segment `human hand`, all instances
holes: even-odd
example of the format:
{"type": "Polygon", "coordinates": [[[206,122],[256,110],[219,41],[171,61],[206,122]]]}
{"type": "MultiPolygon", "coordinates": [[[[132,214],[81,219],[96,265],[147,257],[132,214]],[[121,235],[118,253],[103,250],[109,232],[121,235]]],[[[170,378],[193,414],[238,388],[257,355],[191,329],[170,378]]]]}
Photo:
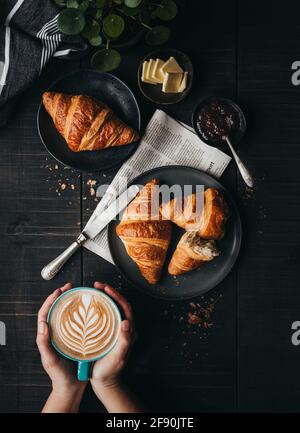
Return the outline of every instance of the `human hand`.
{"type": "Polygon", "coordinates": [[[38,313],[38,321],[36,342],[41,356],[42,365],[52,382],[53,392],[65,397],[70,396],[74,396],[74,394],[83,393],[86,386],[86,382],[77,381],[76,364],[61,356],[51,345],[47,320],[48,313],[53,302],[64,292],[71,289],[73,284],[67,283],[62,287],[54,291],[44,302],[38,313]]]}
{"type": "Polygon", "coordinates": [[[102,389],[116,387],[120,386],[120,379],[121,373],[128,360],[130,352],[136,338],[135,326],[131,306],[123,296],[116,290],[110,286],[99,282],[95,282],[94,287],[104,292],[112,298],[120,306],[123,311],[125,318],[122,322],[121,329],[117,342],[114,348],[104,357],[95,362],[92,371],[92,375],[90,381],[94,390],[98,396],[102,389]]]}

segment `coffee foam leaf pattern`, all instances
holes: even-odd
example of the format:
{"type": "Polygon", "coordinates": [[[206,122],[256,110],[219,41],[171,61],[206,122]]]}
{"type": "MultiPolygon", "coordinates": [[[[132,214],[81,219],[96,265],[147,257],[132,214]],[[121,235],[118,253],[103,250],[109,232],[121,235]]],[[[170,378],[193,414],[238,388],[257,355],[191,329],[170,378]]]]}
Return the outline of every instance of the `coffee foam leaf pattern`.
{"type": "Polygon", "coordinates": [[[89,293],[84,293],[73,297],[62,305],[58,317],[56,330],[57,332],[58,345],[60,340],[69,351],[69,355],[73,355],[82,359],[91,359],[98,356],[107,349],[111,342],[115,331],[114,313],[111,306],[107,303],[105,304],[95,296],[89,293]]]}

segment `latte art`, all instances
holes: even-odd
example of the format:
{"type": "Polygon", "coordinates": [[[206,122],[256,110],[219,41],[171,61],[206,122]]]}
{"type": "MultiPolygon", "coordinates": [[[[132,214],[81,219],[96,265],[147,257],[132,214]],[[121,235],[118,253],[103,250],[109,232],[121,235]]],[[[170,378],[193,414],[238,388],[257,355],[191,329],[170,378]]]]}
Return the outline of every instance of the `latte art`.
{"type": "Polygon", "coordinates": [[[67,355],[77,359],[91,359],[99,357],[106,353],[112,346],[115,343],[119,329],[120,321],[116,312],[116,308],[111,301],[99,293],[88,289],[73,292],[62,297],[60,302],[54,307],[51,317],[51,333],[52,339],[56,346],[67,355]]]}

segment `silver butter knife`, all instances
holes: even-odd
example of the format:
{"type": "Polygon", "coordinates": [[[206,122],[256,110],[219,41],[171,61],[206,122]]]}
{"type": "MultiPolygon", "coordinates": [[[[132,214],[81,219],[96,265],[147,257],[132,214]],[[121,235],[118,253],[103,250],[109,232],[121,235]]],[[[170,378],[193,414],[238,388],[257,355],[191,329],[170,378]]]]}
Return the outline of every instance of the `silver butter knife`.
{"type": "Polygon", "coordinates": [[[76,240],[64,251],[56,258],[44,267],[41,272],[43,279],[50,280],[56,275],[65,263],[80,247],[87,239],[92,239],[106,227],[109,223],[112,220],[132,201],[141,189],[138,185],[132,185],[125,191],[109,206],[100,214],[96,216],[92,215],[84,228],[76,240]]]}

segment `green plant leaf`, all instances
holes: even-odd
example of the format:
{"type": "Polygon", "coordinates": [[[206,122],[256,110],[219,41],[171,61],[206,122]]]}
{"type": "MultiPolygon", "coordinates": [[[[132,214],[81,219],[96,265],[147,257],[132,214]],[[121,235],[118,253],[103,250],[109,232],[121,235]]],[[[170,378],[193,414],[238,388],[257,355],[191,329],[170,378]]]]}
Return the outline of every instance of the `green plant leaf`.
{"type": "Polygon", "coordinates": [[[155,12],[156,17],[157,17],[162,20],[169,21],[167,20],[172,20],[177,14],[177,9],[178,11],[177,4],[172,0],[162,0],[160,4],[155,12]]]}
{"type": "Polygon", "coordinates": [[[88,18],[87,17],[85,26],[82,32],[82,35],[89,40],[99,35],[100,31],[100,27],[99,23],[95,20],[91,18],[88,18]]]}
{"type": "Polygon", "coordinates": [[[108,38],[112,38],[114,39],[120,36],[124,30],[125,26],[125,23],[123,18],[116,14],[111,13],[104,18],[103,23],[103,29],[108,38]]]}
{"type": "Polygon", "coordinates": [[[114,3],[118,5],[121,5],[123,1],[124,0],[113,0],[114,3]]]}
{"type": "Polygon", "coordinates": [[[128,7],[131,8],[135,8],[141,4],[142,0],[124,0],[124,4],[128,7]]]}
{"type": "Polygon", "coordinates": [[[67,7],[70,8],[78,8],[79,6],[79,4],[77,0],[67,0],[67,7]]]}
{"type": "Polygon", "coordinates": [[[101,45],[102,43],[102,38],[99,34],[98,36],[93,37],[89,39],[89,43],[93,46],[96,47],[101,45]]]}
{"type": "Polygon", "coordinates": [[[94,0],[95,5],[97,8],[101,8],[102,9],[105,5],[107,1],[108,0],[94,0]]]}
{"type": "Polygon", "coordinates": [[[82,13],[86,12],[89,7],[90,3],[89,0],[83,0],[79,6],[78,8],[82,13]]]}
{"type": "Polygon", "coordinates": [[[98,19],[100,19],[101,18],[103,14],[103,10],[101,9],[97,9],[95,14],[95,18],[98,19]]]}
{"type": "Polygon", "coordinates": [[[141,9],[140,6],[138,6],[134,8],[127,7],[126,5],[123,5],[122,9],[124,13],[128,16],[135,16],[139,14],[137,13],[139,13],[141,9]]]}
{"type": "Polygon", "coordinates": [[[150,45],[159,45],[163,44],[169,39],[171,32],[169,28],[165,26],[154,26],[146,35],[146,42],[150,45]]]}
{"type": "Polygon", "coordinates": [[[67,0],[54,0],[57,5],[60,6],[66,6],[67,2],[67,0]]]}
{"type": "Polygon", "coordinates": [[[83,14],[78,9],[72,8],[66,8],[68,9],[63,9],[60,13],[58,17],[58,27],[61,32],[68,35],[75,35],[80,33],[83,29],[85,25],[85,18],[83,14]]]}
{"type": "Polygon", "coordinates": [[[119,52],[113,49],[104,49],[96,52],[93,56],[91,60],[91,63],[92,67],[99,71],[104,72],[106,72],[111,71],[115,69],[120,65],[121,59],[119,52]]]}

